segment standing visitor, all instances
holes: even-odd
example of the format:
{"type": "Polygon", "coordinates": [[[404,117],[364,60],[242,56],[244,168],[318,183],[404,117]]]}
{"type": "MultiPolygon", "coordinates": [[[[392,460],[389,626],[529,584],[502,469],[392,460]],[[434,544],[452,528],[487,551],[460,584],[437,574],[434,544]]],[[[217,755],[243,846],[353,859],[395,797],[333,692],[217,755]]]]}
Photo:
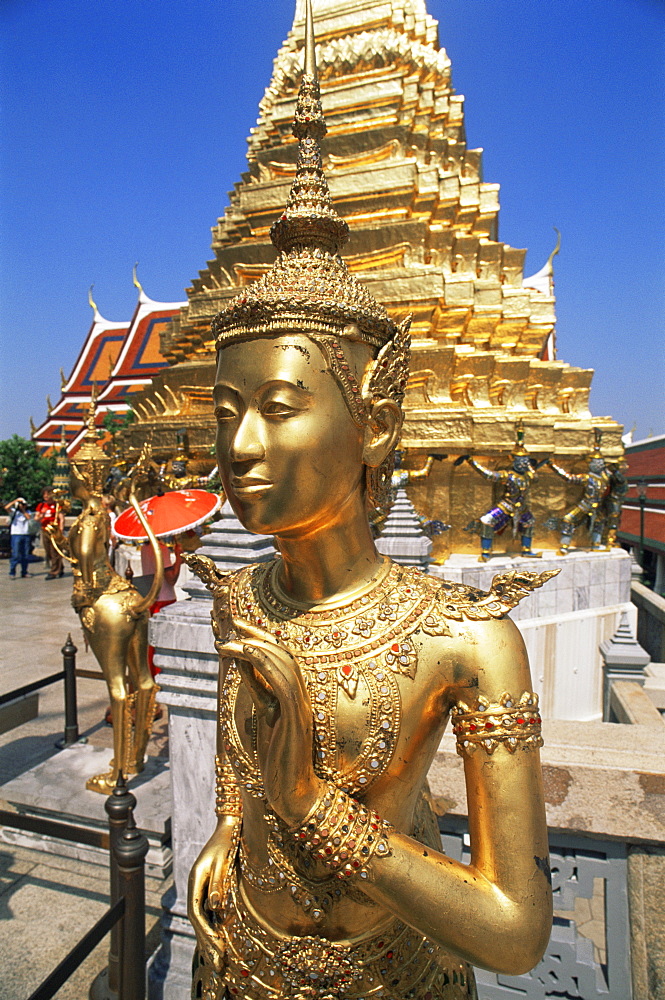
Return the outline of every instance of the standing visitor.
{"type": "Polygon", "coordinates": [[[15,578],[17,564],[21,563],[21,578],[28,577],[28,566],[30,550],[30,535],[29,531],[30,513],[26,499],[19,497],[5,505],[5,510],[9,511],[10,515],[11,554],[9,576],[15,578]]]}
{"type": "Polygon", "coordinates": [[[114,530],[114,526],[118,516],[116,510],[117,503],[115,497],[111,494],[104,494],[102,498],[102,506],[109,516],[110,524],[109,551],[109,561],[115,569],[115,554],[120,541],[114,530]]]}
{"type": "MultiPolygon", "coordinates": [[[[149,609],[151,617],[163,608],[177,601],[175,589],[182,563],[180,543],[176,541],[173,547],[173,561],[170,549],[160,539],[159,543],[164,567],[164,576],[162,586],[156,600],[149,609]]],[[[153,576],[156,570],[155,557],[149,542],[145,542],[141,549],[142,573],[147,576],[153,576]]],[[[151,644],[148,649],[148,663],[153,679],[160,669],[154,666],[154,648],[151,644]]]]}
{"type": "Polygon", "coordinates": [[[48,525],[55,524],[60,534],[64,529],[64,515],[60,507],[55,500],[52,488],[45,488],[42,495],[44,499],[36,506],[35,519],[41,525],[41,538],[46,560],[49,565],[49,571],[44,579],[49,580],[64,576],[63,559],[55,547],[49,534],[45,529],[48,525]]]}

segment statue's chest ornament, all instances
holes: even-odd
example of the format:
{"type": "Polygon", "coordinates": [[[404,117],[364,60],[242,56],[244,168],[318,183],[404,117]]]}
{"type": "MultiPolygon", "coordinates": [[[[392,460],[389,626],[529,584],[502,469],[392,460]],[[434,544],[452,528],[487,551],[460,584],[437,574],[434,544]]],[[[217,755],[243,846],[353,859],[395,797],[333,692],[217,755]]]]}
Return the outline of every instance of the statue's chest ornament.
{"type": "MultiPolygon", "coordinates": [[[[398,678],[415,679],[420,645],[418,636],[451,637],[447,621],[479,621],[502,617],[525,596],[556,573],[505,573],[496,577],[488,594],[428,577],[412,569],[388,563],[385,573],[371,591],[342,606],[301,611],[281,600],[274,579],[277,562],[248,567],[229,579],[224,594],[231,620],[240,625],[244,622],[267,631],[297,659],[309,692],[313,715],[315,771],[323,778],[331,781],[353,796],[361,795],[388,769],[399,739],[403,708],[398,678]],[[346,742],[342,728],[349,714],[339,702],[342,697],[360,704],[366,719],[358,752],[352,763],[341,755],[346,742]]],[[[233,663],[226,673],[220,704],[220,724],[225,750],[242,787],[250,796],[265,798],[256,752],[256,715],[252,712],[250,750],[239,733],[236,707],[242,680],[237,666],[233,663]]]]}
{"type": "MultiPolygon", "coordinates": [[[[298,660],[310,696],[314,727],[314,766],[320,777],[335,781],[352,795],[361,794],[388,768],[398,741],[403,713],[398,676],[414,679],[418,664],[418,648],[413,635],[418,632],[449,637],[450,631],[443,617],[435,613],[436,587],[420,574],[392,564],[374,590],[341,607],[301,612],[280,602],[270,577],[272,567],[260,566],[241,574],[229,595],[231,618],[265,629],[298,660]],[[354,702],[361,698],[366,721],[358,754],[352,763],[342,761],[339,746],[345,742],[340,733],[340,696],[354,702]]],[[[228,670],[222,702],[222,723],[228,753],[247,792],[258,797],[263,793],[253,754],[243,748],[235,717],[235,704],[242,679],[235,665],[228,670]]]]}

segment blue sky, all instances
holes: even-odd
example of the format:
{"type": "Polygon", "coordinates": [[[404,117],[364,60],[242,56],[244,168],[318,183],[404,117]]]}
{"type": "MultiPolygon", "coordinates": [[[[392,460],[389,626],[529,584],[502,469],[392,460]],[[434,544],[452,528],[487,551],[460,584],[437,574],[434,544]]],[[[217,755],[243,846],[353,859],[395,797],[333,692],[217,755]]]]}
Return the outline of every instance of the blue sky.
{"type": "MultiPolygon", "coordinates": [[[[94,282],[98,309],[110,320],[130,319],[137,298],[130,274],[135,260],[146,292],[159,301],[177,301],[210,255],[210,227],[227,205],[227,193],[244,170],[245,139],[270,76],[272,60],[292,21],[295,0],[4,0],[0,6],[0,224],[0,386],[0,437],[29,433],[28,418],[44,419],[46,392],[58,399],[60,365],[69,372],[91,321],[86,289],[94,282]]],[[[453,61],[453,86],[465,96],[468,145],[484,147],[484,179],[501,184],[500,239],[528,249],[526,273],[539,270],[553,246],[555,225],[562,231],[562,250],[555,263],[559,358],[596,371],[590,404],[594,415],[612,415],[641,437],[665,432],[665,1],[647,0],[428,0],[428,11],[440,21],[440,41],[453,61]]]]}

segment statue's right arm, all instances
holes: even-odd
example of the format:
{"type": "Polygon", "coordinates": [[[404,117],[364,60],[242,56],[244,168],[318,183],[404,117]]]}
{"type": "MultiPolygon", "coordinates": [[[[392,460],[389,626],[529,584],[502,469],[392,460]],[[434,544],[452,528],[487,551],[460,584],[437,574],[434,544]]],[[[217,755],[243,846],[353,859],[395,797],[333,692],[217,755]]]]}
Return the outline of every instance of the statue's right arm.
{"type": "MultiPolygon", "coordinates": [[[[242,820],[242,812],[240,794],[237,782],[226,757],[219,723],[217,729],[217,752],[215,760],[217,824],[213,833],[195,862],[190,873],[188,888],[188,915],[195,931],[199,947],[203,949],[214,964],[219,960],[219,936],[210,924],[210,912],[221,909],[226,894],[225,887],[229,870],[233,864],[239,839],[242,820]]],[[[220,658],[220,666],[218,692],[218,720],[223,679],[229,664],[228,660],[220,658]]]]}
{"type": "Polygon", "coordinates": [[[575,483],[584,481],[582,476],[570,473],[550,460],[547,463],[552,470],[560,477],[569,482],[573,482],[575,483]]]}
{"type": "Polygon", "coordinates": [[[49,525],[45,526],[44,530],[49,536],[54,547],[60,556],[71,562],[76,562],[70,551],[69,543],[63,532],[64,518],[62,524],[59,519],[49,525]]]}
{"type": "Polygon", "coordinates": [[[497,483],[502,478],[500,473],[489,469],[482,465],[474,457],[469,457],[468,462],[472,467],[486,479],[497,483]]]}

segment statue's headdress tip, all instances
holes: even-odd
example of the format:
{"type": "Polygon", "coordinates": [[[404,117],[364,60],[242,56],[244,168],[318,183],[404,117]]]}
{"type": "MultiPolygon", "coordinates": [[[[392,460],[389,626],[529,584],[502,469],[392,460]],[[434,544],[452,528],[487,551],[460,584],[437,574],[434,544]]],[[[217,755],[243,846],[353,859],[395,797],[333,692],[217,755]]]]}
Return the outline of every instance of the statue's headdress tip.
{"type": "Polygon", "coordinates": [[[304,72],[296,103],[293,132],[299,143],[296,171],[284,211],[271,227],[270,236],[279,256],[272,269],[233,299],[213,320],[212,329],[218,349],[231,342],[298,331],[307,335],[316,333],[343,337],[345,328],[353,324],[360,332],[360,339],[379,349],[395,335],[397,329],[384,308],[348,270],[339,254],[349,237],[349,226],[335,211],[323,167],[320,144],[326,133],[315,55],[315,42],[311,0],[305,0],[305,21],[304,72]]]}

